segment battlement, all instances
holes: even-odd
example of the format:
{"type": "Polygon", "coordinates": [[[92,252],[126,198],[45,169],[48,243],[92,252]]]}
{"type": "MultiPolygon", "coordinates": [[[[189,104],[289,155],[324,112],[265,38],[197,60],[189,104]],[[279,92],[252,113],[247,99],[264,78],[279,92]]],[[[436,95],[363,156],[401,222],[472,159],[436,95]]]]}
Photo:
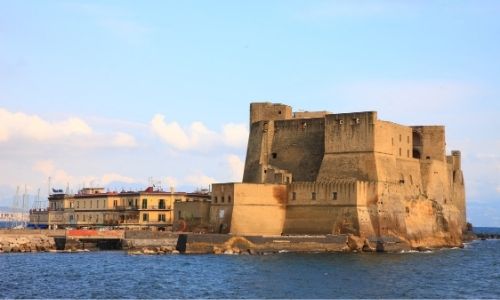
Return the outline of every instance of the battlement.
{"type": "Polygon", "coordinates": [[[293,115],[292,114],[292,109],[290,106],[278,103],[263,102],[259,103],[250,103],[250,127],[254,123],[259,121],[266,120],[268,121],[273,120],[280,120],[291,119],[293,115]]]}

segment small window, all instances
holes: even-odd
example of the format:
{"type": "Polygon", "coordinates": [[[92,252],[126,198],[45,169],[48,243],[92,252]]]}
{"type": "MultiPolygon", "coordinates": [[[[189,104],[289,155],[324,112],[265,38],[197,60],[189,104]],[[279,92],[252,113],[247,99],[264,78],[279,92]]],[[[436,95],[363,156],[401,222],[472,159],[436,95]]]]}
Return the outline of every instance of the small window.
{"type": "Polygon", "coordinates": [[[279,109],[278,114],[282,114],[281,109],[280,111],[279,109]]]}
{"type": "Polygon", "coordinates": [[[316,192],[312,192],[312,196],[311,194],[312,197],[312,200],[316,200],[316,192]]]}
{"type": "Polygon", "coordinates": [[[410,155],[410,150],[407,150],[407,156],[409,159],[410,155]]]}
{"type": "Polygon", "coordinates": [[[267,170],[265,168],[264,173],[267,173],[267,170]]]}
{"type": "Polygon", "coordinates": [[[358,118],[353,118],[353,124],[360,124],[360,119],[358,118]]]}
{"type": "Polygon", "coordinates": [[[292,192],[292,200],[296,200],[296,192],[292,192]]]}
{"type": "Polygon", "coordinates": [[[218,199],[218,198],[216,195],[214,198],[214,203],[217,203],[218,199]]]}
{"type": "Polygon", "coordinates": [[[81,207],[80,206],[80,202],[78,200],[77,202],[77,208],[81,207]]]}
{"type": "Polygon", "coordinates": [[[402,136],[403,135],[399,134],[399,139],[400,143],[402,140],[402,136]]]}
{"type": "Polygon", "coordinates": [[[275,159],[277,158],[277,153],[272,153],[272,158],[275,159]]]}
{"type": "Polygon", "coordinates": [[[181,218],[182,214],[180,210],[178,212],[178,219],[181,219],[182,217],[181,218]]]}
{"type": "Polygon", "coordinates": [[[399,156],[402,156],[402,150],[403,149],[399,148],[399,156]]]}
{"type": "Polygon", "coordinates": [[[225,200],[223,195],[221,198],[221,203],[224,203],[225,200]]]}
{"type": "Polygon", "coordinates": [[[158,221],[161,222],[165,222],[165,214],[158,214],[158,221]]]}
{"type": "Polygon", "coordinates": [[[149,217],[148,213],[143,213],[143,221],[148,221],[149,219],[149,217]]]}
{"type": "Polygon", "coordinates": [[[332,195],[332,200],[337,200],[338,195],[337,192],[333,192],[332,195]]]}
{"type": "Polygon", "coordinates": [[[344,124],[344,121],[342,120],[338,120],[338,124],[340,125],[344,124]]]}
{"type": "Polygon", "coordinates": [[[142,199],[142,209],[147,209],[148,206],[147,199],[142,199]]]}
{"type": "Polygon", "coordinates": [[[228,196],[228,203],[231,203],[231,196],[228,196]]]}
{"type": "Polygon", "coordinates": [[[429,160],[430,158],[430,156],[426,156],[426,159],[429,160]]]}
{"type": "Polygon", "coordinates": [[[407,207],[405,208],[406,212],[407,213],[411,212],[410,211],[409,207],[407,207]]]}
{"type": "Polygon", "coordinates": [[[304,122],[302,124],[302,129],[306,129],[307,128],[307,124],[308,123],[304,122]]]}
{"type": "Polygon", "coordinates": [[[165,209],[165,201],[164,199],[160,199],[159,202],[159,206],[158,204],[159,209],[165,209]]]}

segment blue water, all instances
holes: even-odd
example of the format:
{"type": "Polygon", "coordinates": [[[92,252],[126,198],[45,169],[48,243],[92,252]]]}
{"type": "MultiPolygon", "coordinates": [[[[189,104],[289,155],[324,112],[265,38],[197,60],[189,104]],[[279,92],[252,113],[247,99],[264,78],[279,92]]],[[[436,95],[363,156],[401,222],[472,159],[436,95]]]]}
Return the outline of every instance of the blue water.
{"type": "Polygon", "coordinates": [[[131,256],[119,251],[70,254],[62,253],[0,254],[0,298],[500,298],[500,240],[474,241],[463,249],[452,249],[423,253],[371,254],[293,254],[289,253],[264,256],[170,255],[162,256],[131,256]]]}

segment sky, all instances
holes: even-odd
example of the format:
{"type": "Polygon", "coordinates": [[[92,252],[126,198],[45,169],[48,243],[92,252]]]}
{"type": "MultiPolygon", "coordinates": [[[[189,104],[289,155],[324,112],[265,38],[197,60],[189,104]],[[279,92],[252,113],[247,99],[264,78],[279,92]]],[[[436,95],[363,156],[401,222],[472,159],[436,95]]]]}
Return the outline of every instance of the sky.
{"type": "Polygon", "coordinates": [[[75,191],[84,186],[104,186],[110,190],[139,189],[153,183],[186,191],[207,187],[212,182],[241,181],[248,134],[249,103],[266,101],[290,104],[296,110],[343,112],[377,110],[381,119],[408,125],[446,125],[447,151],[461,149],[466,183],[468,218],[475,226],[500,226],[500,17],[500,2],[496,1],[223,1],[0,1],[0,206],[11,206],[18,185],[22,193],[46,197],[50,178],[51,186],[75,191]]]}

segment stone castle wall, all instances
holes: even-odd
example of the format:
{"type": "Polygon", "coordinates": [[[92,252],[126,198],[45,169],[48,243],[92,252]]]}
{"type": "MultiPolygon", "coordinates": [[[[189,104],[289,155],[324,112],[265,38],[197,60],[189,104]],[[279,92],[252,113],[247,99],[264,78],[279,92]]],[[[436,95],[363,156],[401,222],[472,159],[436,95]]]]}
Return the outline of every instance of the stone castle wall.
{"type": "Polygon", "coordinates": [[[283,228],[285,234],[355,233],[366,236],[396,236],[407,239],[409,243],[450,244],[460,240],[461,231],[465,226],[465,191],[462,172],[460,168],[460,152],[454,150],[450,156],[445,155],[445,131],[443,126],[406,126],[379,120],[376,112],[363,112],[339,114],[319,113],[293,113],[290,107],[282,104],[252,103],[251,108],[251,127],[243,183],[287,183],[288,202],[286,206],[286,216],[283,228]],[[333,192],[337,193],[338,200],[326,200],[333,196],[333,192]]]}

